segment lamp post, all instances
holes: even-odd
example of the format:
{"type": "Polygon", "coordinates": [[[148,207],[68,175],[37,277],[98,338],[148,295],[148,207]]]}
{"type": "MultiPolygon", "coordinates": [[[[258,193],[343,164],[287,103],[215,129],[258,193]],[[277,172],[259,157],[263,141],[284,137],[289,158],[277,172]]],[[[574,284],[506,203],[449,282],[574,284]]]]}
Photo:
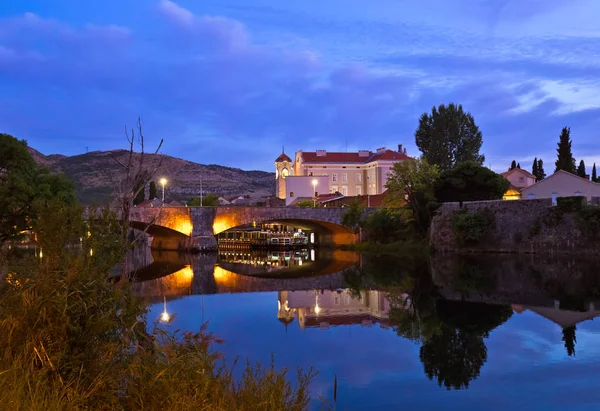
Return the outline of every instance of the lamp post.
{"type": "Polygon", "coordinates": [[[162,205],[164,205],[165,197],[165,186],[167,183],[167,182],[166,178],[161,178],[160,183],[162,186],[162,205]]]}
{"type": "Polygon", "coordinates": [[[313,208],[316,208],[316,187],[318,183],[318,181],[317,179],[313,179],[312,181],[313,191],[313,208]]]}

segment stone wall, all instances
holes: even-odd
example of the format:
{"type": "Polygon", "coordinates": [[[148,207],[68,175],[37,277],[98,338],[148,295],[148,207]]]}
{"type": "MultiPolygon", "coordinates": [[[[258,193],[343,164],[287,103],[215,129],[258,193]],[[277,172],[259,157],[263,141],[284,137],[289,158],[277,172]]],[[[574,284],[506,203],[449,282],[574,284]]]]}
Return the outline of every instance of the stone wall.
{"type": "Polygon", "coordinates": [[[503,201],[465,202],[462,208],[468,212],[478,211],[483,212],[492,217],[487,235],[479,242],[465,246],[461,246],[455,237],[452,225],[453,216],[460,210],[459,203],[446,203],[442,205],[432,222],[429,239],[430,244],[436,251],[471,252],[543,253],[584,254],[600,252],[600,242],[590,238],[581,232],[576,221],[576,216],[572,213],[556,213],[557,209],[552,204],[551,199],[537,199],[535,200],[503,201]],[[551,220],[552,224],[547,222],[551,220]]]}

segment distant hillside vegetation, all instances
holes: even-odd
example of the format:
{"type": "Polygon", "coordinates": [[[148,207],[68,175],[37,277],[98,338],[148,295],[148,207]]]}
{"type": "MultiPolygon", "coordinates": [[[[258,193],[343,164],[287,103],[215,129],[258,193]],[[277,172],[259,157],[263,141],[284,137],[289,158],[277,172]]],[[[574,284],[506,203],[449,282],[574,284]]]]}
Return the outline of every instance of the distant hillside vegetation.
{"type": "MultiPolygon", "coordinates": [[[[213,193],[225,196],[233,196],[248,195],[252,197],[262,197],[274,195],[275,189],[275,174],[262,171],[249,171],[216,165],[204,165],[168,156],[146,154],[145,164],[149,168],[153,168],[159,163],[159,158],[163,157],[162,165],[156,176],[156,180],[165,177],[169,182],[167,186],[166,195],[168,200],[186,200],[200,195],[201,179],[204,194],[213,193]]],[[[124,150],[104,151],[96,151],[74,156],[51,155],[46,156],[30,147],[30,152],[38,164],[48,167],[52,171],[59,171],[64,173],[76,182],[78,195],[80,201],[87,204],[96,203],[104,203],[113,192],[116,183],[122,174],[122,167],[115,161],[115,157],[125,164],[128,152],[124,150]]],[[[160,187],[157,180],[157,184],[160,194],[160,187]]]]}

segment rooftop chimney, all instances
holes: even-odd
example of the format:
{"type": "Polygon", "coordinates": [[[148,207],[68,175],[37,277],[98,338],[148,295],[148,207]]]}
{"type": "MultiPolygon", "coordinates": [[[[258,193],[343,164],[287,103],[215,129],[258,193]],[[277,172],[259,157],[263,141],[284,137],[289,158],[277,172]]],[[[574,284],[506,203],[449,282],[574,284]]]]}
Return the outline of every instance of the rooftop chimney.
{"type": "Polygon", "coordinates": [[[359,150],[358,153],[359,157],[369,157],[370,155],[370,151],[368,150],[359,150]]]}
{"type": "Polygon", "coordinates": [[[317,150],[316,152],[316,156],[321,157],[326,156],[326,150],[317,150]]]}
{"type": "Polygon", "coordinates": [[[403,146],[402,144],[398,144],[398,151],[399,153],[403,153],[403,146]]]}
{"type": "Polygon", "coordinates": [[[377,149],[377,153],[381,153],[386,151],[386,147],[381,147],[377,149]]]}

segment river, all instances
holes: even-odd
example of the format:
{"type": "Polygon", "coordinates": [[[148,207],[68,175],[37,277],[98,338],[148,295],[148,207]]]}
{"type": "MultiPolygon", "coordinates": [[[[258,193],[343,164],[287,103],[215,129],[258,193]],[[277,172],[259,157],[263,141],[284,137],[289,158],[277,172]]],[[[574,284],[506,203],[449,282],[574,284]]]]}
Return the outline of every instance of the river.
{"type": "Polygon", "coordinates": [[[152,253],[144,249],[137,254],[135,292],[151,299],[150,321],[169,316],[168,329],[197,331],[206,321],[209,329],[225,342],[217,347],[228,358],[240,357],[267,364],[274,354],[276,367],[288,367],[294,376],[296,367],[320,371],[311,386],[312,408],[322,409],[324,400],[346,410],[418,409],[557,410],[567,409],[588,410],[599,409],[600,393],[596,386],[600,372],[600,321],[594,319],[600,314],[600,264],[595,261],[525,257],[492,256],[461,258],[440,255],[432,258],[409,255],[394,257],[369,257],[342,251],[307,250],[288,252],[221,251],[215,256],[152,253]]]}

